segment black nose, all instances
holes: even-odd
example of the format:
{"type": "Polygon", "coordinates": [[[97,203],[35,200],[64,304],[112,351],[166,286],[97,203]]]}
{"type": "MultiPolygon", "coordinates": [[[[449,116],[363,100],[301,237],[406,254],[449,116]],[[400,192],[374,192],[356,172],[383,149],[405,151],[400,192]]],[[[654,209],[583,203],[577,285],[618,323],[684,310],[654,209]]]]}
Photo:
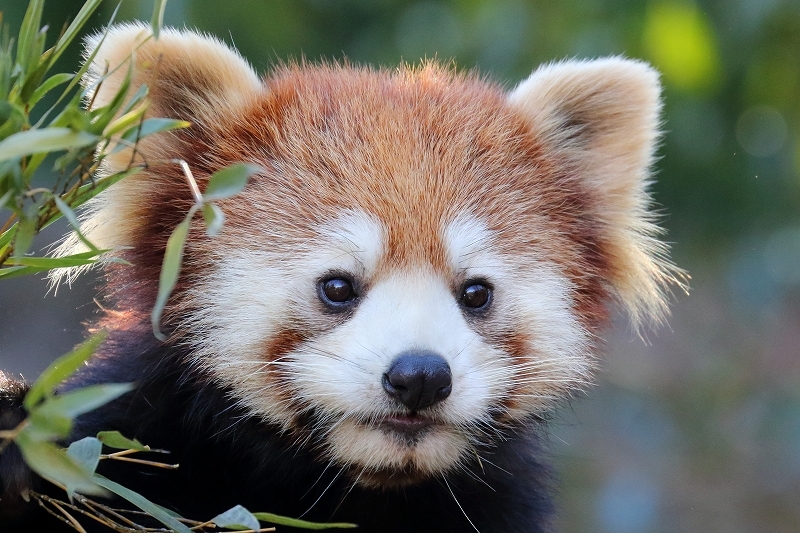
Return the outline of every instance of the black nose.
{"type": "Polygon", "coordinates": [[[382,384],[388,394],[402,403],[414,412],[425,408],[445,399],[450,395],[452,388],[452,377],[449,365],[442,357],[432,352],[420,351],[410,351],[401,354],[392,362],[388,370],[383,376],[382,384]]]}

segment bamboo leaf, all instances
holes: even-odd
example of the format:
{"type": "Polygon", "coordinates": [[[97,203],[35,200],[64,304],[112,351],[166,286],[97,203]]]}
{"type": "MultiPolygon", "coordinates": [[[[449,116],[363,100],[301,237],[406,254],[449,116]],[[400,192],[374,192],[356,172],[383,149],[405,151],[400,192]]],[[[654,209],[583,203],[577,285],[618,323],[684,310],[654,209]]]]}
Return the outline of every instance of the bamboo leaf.
{"type": "Polygon", "coordinates": [[[19,106],[7,101],[0,101],[0,107],[2,116],[0,122],[0,140],[4,139],[20,130],[25,123],[26,119],[24,110],[19,106]]]}
{"type": "MultiPolygon", "coordinates": [[[[23,84],[19,92],[19,99],[27,106],[32,106],[33,104],[30,100],[36,89],[40,86],[41,82],[51,65],[50,59],[51,53],[48,51],[43,54],[38,59],[35,57],[31,59],[31,64],[36,64],[34,70],[27,75],[23,84]]],[[[34,54],[39,55],[44,48],[46,37],[44,28],[37,36],[34,54]]]]}
{"type": "Polygon", "coordinates": [[[160,330],[160,319],[167,301],[178,279],[180,271],[185,244],[192,219],[198,207],[193,206],[185,218],[173,231],[168,240],[161,270],[157,298],[151,314],[151,322],[155,336],[160,340],[167,340],[160,330]]]}
{"type": "Polygon", "coordinates": [[[52,441],[65,438],[68,436],[72,428],[73,420],[67,416],[59,416],[53,415],[49,416],[38,413],[34,410],[27,418],[28,423],[25,429],[32,440],[45,441],[52,441]]]}
{"type": "MultiPolygon", "coordinates": [[[[34,127],[38,128],[42,125],[54,110],[58,109],[63,99],[66,98],[83,77],[93,63],[95,57],[99,51],[113,24],[121,4],[118,3],[97,45],[88,57],[86,57],[81,67],[72,80],[64,90],[52,107],[45,112],[34,127]]],[[[79,91],[75,93],[68,106],[78,106],[82,97],[85,93],[79,91]]]]}
{"type": "Polygon", "coordinates": [[[102,444],[96,437],[86,437],[70,444],[67,450],[67,455],[86,471],[90,473],[94,473],[99,462],[102,451],[102,444]]]}
{"type": "Polygon", "coordinates": [[[89,472],[83,468],[62,449],[51,443],[32,439],[24,428],[14,441],[19,448],[28,466],[38,474],[44,478],[66,487],[70,499],[75,492],[91,495],[103,495],[107,494],[95,481],[89,472]]]}
{"type": "Polygon", "coordinates": [[[270,513],[252,513],[258,520],[274,524],[305,529],[317,530],[338,528],[341,529],[350,529],[358,527],[356,524],[348,523],[321,523],[311,522],[303,520],[290,518],[270,513]]]}
{"type": "Polygon", "coordinates": [[[1,196],[0,197],[0,209],[1,209],[5,208],[8,201],[12,196],[14,191],[9,189],[6,193],[1,196]]]}
{"type": "Polygon", "coordinates": [[[36,232],[36,225],[37,221],[36,217],[23,212],[19,220],[15,225],[16,230],[14,236],[14,252],[13,256],[16,258],[22,257],[27,252],[31,245],[36,232]]]}
{"type": "Polygon", "coordinates": [[[75,131],[69,128],[61,127],[52,127],[54,128],[35,129],[20,132],[12,135],[0,142],[0,161],[12,159],[33,154],[58,151],[88,146],[98,143],[99,137],[83,131],[75,131]]]}
{"type": "Polygon", "coordinates": [[[158,39],[161,29],[163,25],[163,21],[166,4],[166,0],[155,0],[153,14],[151,20],[151,26],[154,38],[158,39]]]}
{"type": "Polygon", "coordinates": [[[238,163],[226,167],[216,172],[210,176],[209,181],[203,196],[204,201],[209,201],[228,198],[237,194],[244,189],[250,176],[264,170],[257,165],[242,163],[238,163]]]}
{"type": "Polygon", "coordinates": [[[10,266],[16,266],[29,267],[41,270],[47,270],[57,268],[69,268],[94,263],[98,260],[93,258],[110,250],[94,250],[96,251],[85,252],[57,258],[45,257],[27,257],[11,258],[5,263],[10,266]]]}
{"type": "Polygon", "coordinates": [[[6,268],[0,268],[0,279],[8,279],[21,276],[33,274],[42,270],[34,268],[19,266],[13,266],[6,268]]]}
{"type": "Polygon", "coordinates": [[[138,126],[147,108],[147,105],[143,105],[125,113],[113,121],[108,125],[103,133],[104,138],[114,135],[135,125],[138,126]]]}
{"type": "Polygon", "coordinates": [[[147,96],[149,92],[149,88],[145,83],[139,86],[136,92],[129,100],[123,109],[121,114],[126,114],[134,108],[138,104],[147,96]]]}
{"type": "MultiPolygon", "coordinates": [[[[105,130],[107,126],[114,118],[124,103],[131,83],[134,62],[130,61],[127,71],[115,94],[107,105],[92,109],[90,113],[95,117],[92,121],[92,130],[94,134],[99,134],[105,130]]],[[[110,72],[106,77],[112,74],[110,72]]]]}
{"type": "Polygon", "coordinates": [[[65,393],[50,397],[31,411],[31,416],[51,417],[63,417],[74,418],[101,406],[134,389],[132,384],[122,383],[124,384],[107,384],[95,385],[79,388],[65,393]]]}
{"type": "Polygon", "coordinates": [[[92,478],[96,484],[118,495],[148,514],[166,526],[173,529],[176,533],[192,533],[190,529],[179,521],[172,513],[168,513],[162,508],[135,492],[96,473],[92,478]]]}
{"type": "Polygon", "coordinates": [[[140,128],[138,124],[130,128],[122,135],[122,139],[132,143],[139,139],[153,134],[171,130],[190,127],[191,123],[182,120],[178,120],[161,118],[150,118],[143,121],[140,128]]]}
{"type": "Polygon", "coordinates": [[[205,203],[203,206],[202,211],[206,227],[206,235],[213,236],[217,235],[222,228],[225,220],[224,214],[218,206],[212,203],[205,203]]]}
{"type": "Polygon", "coordinates": [[[137,173],[141,171],[142,167],[133,167],[125,171],[95,180],[94,183],[87,183],[80,187],[70,202],[73,207],[78,207],[90,199],[96,196],[114,184],[126,177],[137,173]]]}
{"type": "Polygon", "coordinates": [[[31,411],[41,399],[52,394],[53,388],[76,370],[90,357],[105,338],[107,333],[100,331],[78,346],[72,351],[60,357],[45,369],[26,395],[23,404],[26,410],[31,411]]]}
{"type": "Polygon", "coordinates": [[[97,439],[103,444],[111,448],[124,450],[131,449],[139,451],[150,451],[150,447],[142,444],[137,439],[129,439],[125,437],[118,431],[102,431],[97,434],[97,439]]]}
{"type": "Polygon", "coordinates": [[[260,529],[260,525],[258,519],[244,507],[240,505],[236,506],[222,513],[211,520],[216,526],[237,530],[251,530],[256,531],[260,529]]]}
{"type": "Polygon", "coordinates": [[[44,0],[31,0],[28,5],[23,21],[20,28],[19,37],[17,44],[17,52],[16,61],[21,67],[24,72],[28,72],[28,66],[30,59],[36,55],[32,53],[37,38],[40,26],[44,0]]]}
{"type": "Polygon", "coordinates": [[[61,73],[51,76],[34,91],[29,100],[29,105],[34,106],[44,96],[49,92],[56,87],[73,79],[76,75],[68,73],[61,73]]]}

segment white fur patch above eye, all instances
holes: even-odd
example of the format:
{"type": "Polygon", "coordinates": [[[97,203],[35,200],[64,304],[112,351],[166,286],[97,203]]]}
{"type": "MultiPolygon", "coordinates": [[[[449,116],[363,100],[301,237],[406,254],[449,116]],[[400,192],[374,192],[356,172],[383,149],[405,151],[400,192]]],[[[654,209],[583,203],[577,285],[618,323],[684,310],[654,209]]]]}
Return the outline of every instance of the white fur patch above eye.
{"type": "Polygon", "coordinates": [[[318,245],[314,245],[313,256],[313,266],[309,266],[321,275],[328,271],[343,271],[363,277],[370,275],[375,271],[385,248],[386,233],[381,223],[366,213],[355,211],[347,211],[337,218],[322,225],[318,230],[320,237],[318,245]]]}
{"type": "Polygon", "coordinates": [[[490,246],[494,240],[491,232],[485,223],[474,217],[463,214],[445,226],[443,233],[444,241],[447,248],[448,258],[454,270],[458,271],[468,267],[474,263],[479,256],[479,252],[490,246]]]}

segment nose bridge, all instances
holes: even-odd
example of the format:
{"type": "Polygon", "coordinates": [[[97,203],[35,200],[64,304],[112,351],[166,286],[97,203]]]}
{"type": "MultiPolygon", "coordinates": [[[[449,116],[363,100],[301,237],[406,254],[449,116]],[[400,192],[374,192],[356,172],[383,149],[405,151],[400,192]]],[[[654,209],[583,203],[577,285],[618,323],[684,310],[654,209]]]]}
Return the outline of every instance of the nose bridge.
{"type": "Polygon", "coordinates": [[[416,269],[395,273],[377,282],[367,294],[364,308],[365,316],[370,316],[376,319],[370,326],[377,342],[376,348],[387,357],[392,358],[402,352],[413,349],[431,350],[446,357],[454,348],[449,341],[460,328],[458,311],[445,279],[441,276],[428,270],[416,269]]]}

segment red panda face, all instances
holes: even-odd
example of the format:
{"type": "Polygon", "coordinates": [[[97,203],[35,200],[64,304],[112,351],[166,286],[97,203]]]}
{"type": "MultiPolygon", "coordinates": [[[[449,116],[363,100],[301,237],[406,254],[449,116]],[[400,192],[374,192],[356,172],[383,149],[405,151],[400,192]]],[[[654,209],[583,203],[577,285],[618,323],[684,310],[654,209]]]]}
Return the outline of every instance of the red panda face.
{"type": "MultiPolygon", "coordinates": [[[[131,247],[124,255],[135,266],[110,269],[112,293],[129,314],[146,317],[153,300],[166,236],[192,202],[175,169],[157,162],[184,158],[200,179],[227,164],[247,160],[263,167],[240,196],[221,203],[228,222],[219,237],[206,238],[198,222],[189,239],[182,277],[166,317],[174,332],[170,342],[190,348],[189,366],[225,388],[245,409],[349,471],[362,485],[401,485],[450,471],[513,428],[545,414],[554,402],[589,382],[598,332],[607,320],[609,301],[618,300],[636,320],[663,313],[662,285],[671,275],[648,214],[647,173],[657,132],[658,87],[656,75],[644,64],[618,59],[552,65],[539,70],[510,95],[476,76],[464,76],[431,64],[389,72],[338,66],[284,66],[261,83],[239,56],[216,41],[189,33],[169,32],[137,49],[134,84],[150,84],[153,113],[192,119],[194,126],[163,141],[142,143],[140,156],[150,160],[150,170],[110,189],[95,204],[85,233],[101,247],[131,247]]],[[[140,26],[114,27],[95,61],[120,64],[143,35],[140,26]]]]}
{"type": "Polygon", "coordinates": [[[192,289],[193,311],[186,326],[199,363],[231,389],[249,410],[317,444],[325,456],[352,467],[363,483],[394,476],[393,482],[404,482],[451,469],[477,446],[501,438],[504,431],[533,414],[539,414],[569,388],[579,386],[589,378],[588,333],[574,313],[569,293],[571,284],[556,265],[531,261],[523,267],[497,251],[492,232],[475,217],[465,216],[441,225],[439,237],[447,259],[444,272],[429,262],[387,265],[387,226],[373,214],[349,210],[317,229],[317,235],[290,253],[257,249],[229,250],[215,262],[209,281],[192,289]],[[327,284],[348,286],[347,291],[326,293],[327,284]],[[488,296],[473,296],[482,289],[488,296]]]}

